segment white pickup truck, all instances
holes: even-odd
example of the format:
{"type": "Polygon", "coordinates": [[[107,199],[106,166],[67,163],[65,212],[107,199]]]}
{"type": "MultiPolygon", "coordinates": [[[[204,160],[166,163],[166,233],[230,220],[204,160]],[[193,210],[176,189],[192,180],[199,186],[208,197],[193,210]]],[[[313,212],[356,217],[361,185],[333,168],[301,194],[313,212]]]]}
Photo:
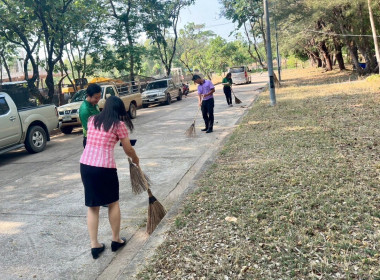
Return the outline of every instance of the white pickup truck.
{"type": "MultiPolygon", "coordinates": [[[[98,83],[101,87],[102,91],[101,98],[98,104],[101,111],[104,108],[105,102],[108,96],[116,96],[120,97],[124,104],[128,112],[131,119],[136,118],[137,114],[137,108],[142,106],[142,102],[141,93],[131,91],[127,85],[118,85],[111,83],[104,83],[106,84],[98,83]]],[[[62,124],[60,130],[65,134],[70,134],[74,127],[81,127],[81,122],[79,116],[79,109],[82,103],[86,97],[86,90],[82,89],[75,93],[73,97],[68,104],[58,107],[59,116],[59,120],[62,124]]]]}
{"type": "Polygon", "coordinates": [[[6,93],[0,91],[0,154],[23,147],[30,153],[35,153],[43,151],[47,143],[50,139],[50,132],[59,126],[57,108],[53,105],[44,105],[36,107],[32,106],[18,108],[12,98],[6,93]]]}
{"type": "Polygon", "coordinates": [[[171,78],[167,78],[165,79],[157,80],[149,82],[145,90],[142,94],[142,104],[144,108],[148,107],[151,103],[152,104],[162,103],[170,106],[172,99],[176,98],[178,101],[182,100],[183,93],[180,86],[175,84],[171,78]]]}

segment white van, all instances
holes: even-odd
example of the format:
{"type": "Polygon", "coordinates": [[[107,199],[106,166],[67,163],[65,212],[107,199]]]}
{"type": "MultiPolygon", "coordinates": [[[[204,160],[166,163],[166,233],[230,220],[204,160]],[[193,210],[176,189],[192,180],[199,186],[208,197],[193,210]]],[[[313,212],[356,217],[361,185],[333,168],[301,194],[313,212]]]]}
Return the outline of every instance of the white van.
{"type": "Polygon", "coordinates": [[[237,67],[233,67],[229,68],[228,72],[231,73],[231,76],[233,84],[246,84],[251,83],[251,77],[250,73],[247,72],[249,71],[248,67],[244,66],[239,66],[237,67]]]}

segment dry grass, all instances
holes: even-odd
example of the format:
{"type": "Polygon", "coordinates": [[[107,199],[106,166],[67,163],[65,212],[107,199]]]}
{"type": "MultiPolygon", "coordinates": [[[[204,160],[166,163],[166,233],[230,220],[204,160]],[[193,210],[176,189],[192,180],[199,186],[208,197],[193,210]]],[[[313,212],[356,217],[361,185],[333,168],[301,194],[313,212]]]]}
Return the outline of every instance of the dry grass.
{"type": "Polygon", "coordinates": [[[320,70],[310,69],[284,71],[283,87],[277,93],[277,107],[269,107],[268,93],[263,93],[258,101],[223,149],[215,163],[199,182],[199,187],[187,200],[167,239],[147,266],[138,275],[137,279],[380,279],[380,152],[380,93],[378,84],[362,81],[340,84],[331,84],[338,80],[348,81],[350,73],[331,72],[322,74],[320,70]]]}

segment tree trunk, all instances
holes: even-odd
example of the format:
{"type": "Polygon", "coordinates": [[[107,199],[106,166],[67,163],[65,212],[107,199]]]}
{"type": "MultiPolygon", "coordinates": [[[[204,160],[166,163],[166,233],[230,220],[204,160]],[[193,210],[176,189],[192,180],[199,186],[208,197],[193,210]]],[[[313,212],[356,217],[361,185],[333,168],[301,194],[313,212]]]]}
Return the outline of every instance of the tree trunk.
{"type": "Polygon", "coordinates": [[[50,103],[53,101],[54,93],[54,85],[53,72],[54,66],[52,65],[48,65],[47,74],[45,81],[45,83],[48,89],[48,95],[47,102],[50,103]]]}
{"type": "Polygon", "coordinates": [[[129,60],[130,80],[133,84],[135,80],[134,65],[135,63],[133,50],[134,48],[134,44],[133,39],[131,33],[129,22],[129,16],[131,9],[131,5],[132,5],[131,1],[128,1],[128,5],[126,21],[124,22],[126,30],[129,47],[129,60]]]}
{"type": "Polygon", "coordinates": [[[323,66],[322,61],[321,57],[320,59],[320,54],[316,51],[312,51],[311,54],[316,61],[317,67],[317,68],[321,68],[323,66]]]}
{"type": "Polygon", "coordinates": [[[63,71],[61,71],[61,78],[58,83],[58,91],[59,97],[58,101],[59,103],[58,105],[60,106],[64,104],[64,95],[62,93],[62,83],[64,79],[67,75],[65,75],[64,76],[63,71]]]}
{"type": "Polygon", "coordinates": [[[335,37],[334,39],[334,43],[336,54],[335,56],[339,66],[339,68],[341,71],[345,70],[345,66],[343,57],[342,52],[342,46],[341,42],[339,42],[335,37]]]}
{"type": "Polygon", "coordinates": [[[375,66],[376,63],[374,61],[370,53],[371,53],[371,50],[366,47],[361,46],[363,45],[358,45],[358,47],[357,48],[364,58],[365,59],[366,67],[364,70],[364,73],[370,73],[375,66]]]}
{"type": "Polygon", "coordinates": [[[327,71],[332,71],[333,69],[332,63],[328,48],[327,47],[324,40],[318,44],[318,47],[324,58],[326,64],[325,66],[327,71]]]}
{"type": "MultiPolygon", "coordinates": [[[[368,0],[368,3],[369,13],[371,25],[373,37],[375,49],[377,63],[378,67],[380,64],[380,55],[378,42],[376,28],[373,15],[371,4],[371,0],[368,0]]],[[[380,72],[380,67],[379,70],[380,72]]]]}
{"type": "Polygon", "coordinates": [[[192,76],[193,74],[193,73],[189,66],[185,61],[180,58],[182,57],[179,57],[179,61],[180,60],[183,65],[184,63],[184,66],[188,69],[192,76]]]}
{"type": "MultiPolygon", "coordinates": [[[[260,64],[263,69],[265,68],[260,55],[257,48],[256,42],[256,38],[254,37],[255,42],[253,44],[250,38],[248,30],[245,23],[244,24],[245,34],[246,34],[248,41],[249,45],[248,52],[250,54],[251,58],[257,61],[258,60],[260,64]],[[257,57],[255,57],[251,49],[252,45],[254,45],[254,47],[257,57]]],[[[254,36],[252,29],[252,25],[250,25],[251,27],[251,31],[254,36]]]]}
{"type": "Polygon", "coordinates": [[[312,67],[315,67],[316,63],[317,63],[315,59],[312,55],[308,53],[307,56],[308,54],[309,61],[312,67]]]}
{"type": "Polygon", "coordinates": [[[6,70],[8,77],[9,82],[12,82],[12,78],[10,72],[9,67],[5,58],[4,54],[1,54],[0,56],[1,56],[3,63],[4,66],[6,70]]]}
{"type": "Polygon", "coordinates": [[[28,86],[28,90],[31,96],[35,97],[39,102],[39,103],[44,104],[46,101],[45,97],[41,94],[39,90],[36,86],[35,83],[38,78],[39,80],[39,73],[38,66],[34,59],[32,55],[30,55],[27,51],[26,57],[24,61],[24,71],[25,79],[27,82],[28,86]],[[31,78],[29,78],[28,69],[28,65],[30,59],[32,66],[33,70],[33,74],[31,78]]]}
{"type": "Polygon", "coordinates": [[[64,72],[65,72],[65,76],[67,77],[74,90],[75,93],[77,90],[76,86],[72,79],[71,78],[65,65],[61,57],[60,61],[60,65],[64,72]]]}
{"type": "Polygon", "coordinates": [[[358,54],[358,50],[354,42],[349,42],[348,39],[346,43],[351,57],[351,59],[353,64],[356,69],[356,70],[360,75],[364,74],[364,68],[363,70],[359,64],[358,54]]]}

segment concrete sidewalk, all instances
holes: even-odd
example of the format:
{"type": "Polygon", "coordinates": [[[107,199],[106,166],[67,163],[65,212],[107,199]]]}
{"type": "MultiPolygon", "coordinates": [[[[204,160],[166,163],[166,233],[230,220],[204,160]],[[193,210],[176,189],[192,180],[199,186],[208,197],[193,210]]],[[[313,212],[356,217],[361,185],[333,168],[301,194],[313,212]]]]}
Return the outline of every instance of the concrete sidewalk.
{"type": "Polygon", "coordinates": [[[150,238],[145,232],[148,201],[146,192],[134,197],[129,182],[129,173],[127,160],[120,146],[115,151],[120,182],[120,200],[122,215],[122,236],[126,236],[129,241],[126,247],[116,254],[110,251],[111,232],[108,222],[107,209],[102,208],[99,229],[99,240],[109,247],[98,260],[91,259],[86,224],[86,208],[83,203],[83,188],[80,178],[78,161],[82,151],[80,133],[55,136],[45,152],[34,155],[28,155],[22,150],[0,157],[0,245],[5,256],[0,261],[1,279],[130,279],[144,260],[164,238],[164,233],[176,212],[178,202],[185,191],[190,189],[194,178],[205,169],[226,137],[232,132],[237,122],[245,112],[259,92],[257,89],[265,86],[266,75],[255,75],[251,77],[254,84],[234,87],[235,94],[244,102],[231,108],[227,106],[221,86],[217,87],[215,98],[215,120],[214,133],[208,135],[199,131],[204,125],[200,114],[196,120],[197,138],[187,139],[184,134],[192,122],[197,108],[196,93],[191,93],[189,97],[168,106],[157,106],[138,111],[138,117],[134,122],[136,130],[130,137],[138,140],[135,147],[143,169],[151,178],[153,182],[152,191],[159,201],[170,211],[159,227],[150,238]]]}

